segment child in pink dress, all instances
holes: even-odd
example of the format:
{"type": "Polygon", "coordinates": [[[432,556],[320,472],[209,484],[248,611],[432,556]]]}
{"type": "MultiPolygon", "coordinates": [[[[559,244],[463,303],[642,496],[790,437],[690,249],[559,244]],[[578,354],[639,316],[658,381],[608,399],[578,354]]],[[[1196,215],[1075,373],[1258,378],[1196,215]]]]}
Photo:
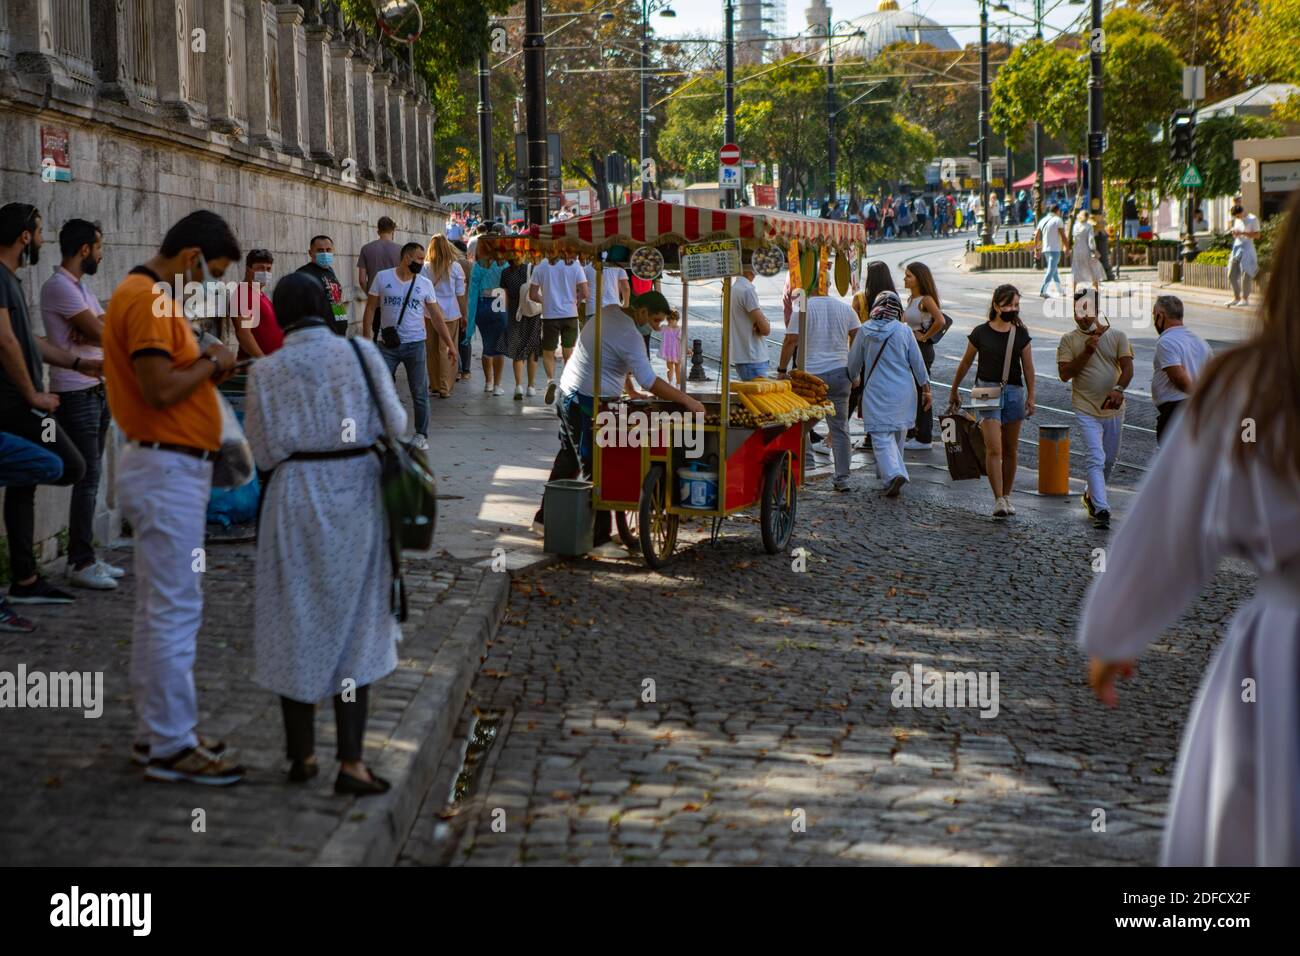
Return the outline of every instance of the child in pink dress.
{"type": "Polygon", "coordinates": [[[675,381],[680,387],[681,381],[681,331],[679,327],[679,316],[676,310],[670,313],[667,325],[661,331],[661,340],[660,357],[665,361],[667,370],[667,381],[671,384],[675,381]]]}

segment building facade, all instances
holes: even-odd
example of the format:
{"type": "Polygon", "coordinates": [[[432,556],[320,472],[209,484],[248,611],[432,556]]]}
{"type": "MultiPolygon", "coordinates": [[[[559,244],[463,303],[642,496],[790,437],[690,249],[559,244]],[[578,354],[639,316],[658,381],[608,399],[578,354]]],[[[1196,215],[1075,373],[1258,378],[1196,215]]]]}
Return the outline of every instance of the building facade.
{"type": "MultiPolygon", "coordinates": [[[[0,204],[20,200],[36,204],[43,217],[45,256],[21,275],[39,329],[38,290],[58,264],[57,230],[70,218],[100,222],[106,247],[100,271],[86,283],[103,302],[128,269],[154,254],[168,226],[196,208],[209,208],[229,220],[244,248],[263,247],[273,251],[278,277],[307,262],[310,237],[329,233],[335,242],[335,269],[353,299],[353,320],[360,321],[355,257],[382,214],[397,221],[400,235],[425,241],[445,223],[446,209],[436,201],[432,104],[425,85],[392,50],[378,45],[332,3],[274,3],[267,0],[4,0],[0,5],[0,204]]],[[[66,518],[69,491],[50,488],[38,492],[37,535],[48,558],[66,518]]],[[[107,541],[116,531],[112,452],[101,485],[100,538],[107,541]]]]}

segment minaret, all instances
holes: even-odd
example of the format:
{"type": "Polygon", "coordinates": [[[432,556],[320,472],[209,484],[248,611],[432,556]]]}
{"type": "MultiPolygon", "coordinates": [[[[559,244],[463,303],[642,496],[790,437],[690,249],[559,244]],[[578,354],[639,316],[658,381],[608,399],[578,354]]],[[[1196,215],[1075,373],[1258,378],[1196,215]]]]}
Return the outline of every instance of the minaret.
{"type": "Polygon", "coordinates": [[[830,16],[830,9],[825,0],[811,0],[805,11],[807,27],[806,33],[810,36],[825,36],[830,16]]]}

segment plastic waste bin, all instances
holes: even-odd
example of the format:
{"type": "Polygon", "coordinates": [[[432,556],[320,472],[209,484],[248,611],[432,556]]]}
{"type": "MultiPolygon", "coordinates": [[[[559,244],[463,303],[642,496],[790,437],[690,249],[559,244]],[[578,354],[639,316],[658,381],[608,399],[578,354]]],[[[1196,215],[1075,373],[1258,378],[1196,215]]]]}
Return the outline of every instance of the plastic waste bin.
{"type": "Polygon", "coordinates": [[[544,493],[544,549],[546,553],[570,556],[584,555],[593,548],[594,512],[592,505],[593,482],[574,479],[557,479],[546,483],[544,493]]]}

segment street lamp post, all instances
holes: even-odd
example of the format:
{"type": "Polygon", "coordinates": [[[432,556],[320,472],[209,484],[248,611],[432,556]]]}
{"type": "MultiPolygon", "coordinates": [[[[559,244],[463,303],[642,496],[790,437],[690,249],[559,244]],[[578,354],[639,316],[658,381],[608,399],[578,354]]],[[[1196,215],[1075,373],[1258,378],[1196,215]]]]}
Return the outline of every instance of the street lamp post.
{"type": "Polygon", "coordinates": [[[1102,52],[1104,45],[1104,35],[1102,31],[1102,0],[1091,0],[1091,24],[1089,52],[1090,72],[1088,83],[1089,95],[1089,131],[1088,144],[1089,166],[1089,206],[1094,225],[1099,259],[1108,280],[1114,280],[1113,269],[1108,257],[1108,239],[1105,227],[1103,196],[1102,145],[1104,132],[1102,52]]]}
{"type": "MultiPolygon", "coordinates": [[[[1036,115],[1033,127],[1035,179],[1035,224],[1041,220],[1043,213],[1043,199],[1044,187],[1042,145],[1042,125],[1036,115]]],[[[1043,0],[1035,0],[1035,36],[1040,43],[1043,39],[1042,27],[1043,9],[1043,0]]]]}
{"type": "Polygon", "coordinates": [[[481,199],[481,213],[484,221],[489,222],[494,218],[495,208],[495,176],[496,168],[493,145],[492,112],[490,97],[490,74],[489,51],[485,49],[480,53],[478,114],[479,122],[479,156],[481,199]]]}
{"type": "Polygon", "coordinates": [[[639,168],[641,172],[641,195],[643,199],[650,197],[650,185],[645,173],[648,156],[648,127],[647,123],[648,109],[648,36],[649,0],[643,0],[639,59],[640,71],[639,149],[639,168]]]}
{"type": "Polygon", "coordinates": [[[529,224],[535,226],[545,225],[549,218],[549,164],[547,155],[545,73],[545,40],[541,0],[526,0],[524,45],[526,98],[526,124],[528,167],[527,195],[529,224]]]}
{"type": "Polygon", "coordinates": [[[989,113],[990,103],[988,33],[988,17],[987,0],[980,0],[979,93],[979,115],[978,160],[980,164],[981,184],[981,203],[983,227],[980,238],[981,244],[989,245],[993,244],[993,226],[989,214],[990,163],[989,158],[989,113]]]}
{"type": "MultiPolygon", "coordinates": [[[[734,86],[734,10],[732,0],[726,0],[724,9],[725,25],[725,39],[724,138],[727,143],[735,143],[734,86]]],[[[724,192],[724,208],[736,208],[735,194],[737,190],[727,188],[724,192]]]]}
{"type": "Polygon", "coordinates": [[[827,209],[838,199],[837,180],[836,95],[834,73],[834,45],[830,39],[835,31],[831,21],[831,16],[828,9],[827,20],[826,46],[827,60],[827,157],[828,161],[827,196],[827,209]]]}

